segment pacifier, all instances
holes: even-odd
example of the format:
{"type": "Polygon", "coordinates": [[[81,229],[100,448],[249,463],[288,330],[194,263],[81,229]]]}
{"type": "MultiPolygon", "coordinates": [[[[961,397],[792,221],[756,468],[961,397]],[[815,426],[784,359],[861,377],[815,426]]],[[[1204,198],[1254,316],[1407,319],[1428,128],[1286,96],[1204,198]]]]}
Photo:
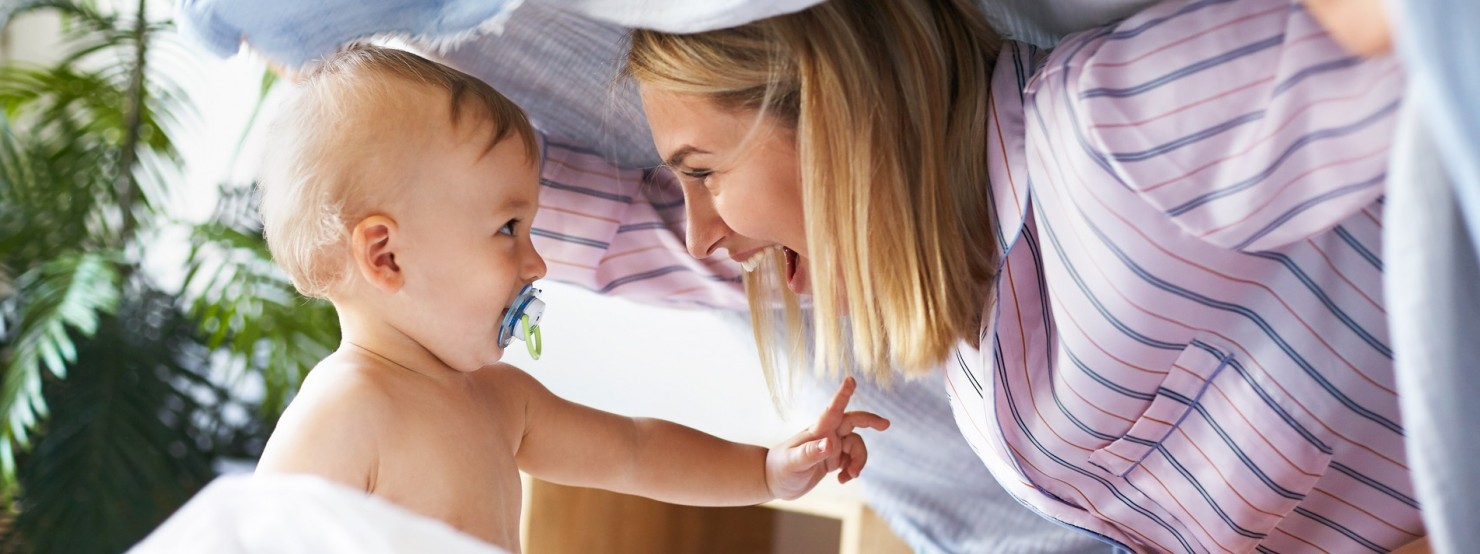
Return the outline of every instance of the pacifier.
{"type": "Polygon", "coordinates": [[[498,343],[501,348],[507,348],[514,337],[525,341],[528,352],[533,359],[539,359],[542,349],[542,343],[539,325],[546,304],[538,297],[541,291],[527,284],[511,303],[500,325],[498,343]]]}

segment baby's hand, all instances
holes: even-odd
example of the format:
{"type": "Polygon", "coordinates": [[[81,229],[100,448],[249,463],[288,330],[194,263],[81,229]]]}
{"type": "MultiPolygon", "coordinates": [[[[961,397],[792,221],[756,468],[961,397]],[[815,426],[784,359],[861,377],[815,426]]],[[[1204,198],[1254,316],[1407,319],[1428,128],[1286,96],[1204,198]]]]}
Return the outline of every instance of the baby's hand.
{"type": "Polygon", "coordinates": [[[890,421],[873,413],[859,411],[844,412],[857,385],[851,376],[842,384],[831,403],[813,426],[770,450],[766,462],[766,475],[768,487],[774,497],[788,500],[796,498],[809,491],[829,472],[840,469],[839,482],[844,483],[858,477],[867,460],[867,451],[862,437],[852,431],[857,428],[888,429],[890,421]]]}

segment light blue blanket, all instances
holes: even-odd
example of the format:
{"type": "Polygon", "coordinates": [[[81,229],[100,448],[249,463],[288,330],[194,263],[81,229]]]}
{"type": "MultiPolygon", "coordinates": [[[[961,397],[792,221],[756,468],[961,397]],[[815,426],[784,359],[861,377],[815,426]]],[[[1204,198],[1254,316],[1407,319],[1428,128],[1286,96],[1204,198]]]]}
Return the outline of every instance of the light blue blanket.
{"type": "Polygon", "coordinates": [[[398,34],[432,41],[453,40],[497,19],[505,10],[518,4],[518,0],[417,0],[413,1],[301,0],[179,0],[178,19],[182,32],[222,58],[237,54],[244,40],[271,59],[290,67],[298,67],[349,42],[378,34],[398,34]]]}
{"type": "MultiPolygon", "coordinates": [[[[337,46],[376,34],[392,33],[431,43],[443,44],[457,40],[485,25],[496,29],[501,18],[509,16],[524,0],[283,0],[180,0],[179,13],[182,30],[221,56],[233,55],[244,40],[279,63],[294,68],[334,50],[337,46]]],[[[811,7],[822,0],[527,0],[532,4],[619,26],[650,28],[673,32],[694,32],[722,28],[811,7]]],[[[982,12],[1006,38],[1049,47],[1065,34],[1121,18],[1149,4],[1152,0],[978,0],[982,12]]]]}
{"type": "Polygon", "coordinates": [[[1480,536],[1480,473],[1472,468],[1480,454],[1480,435],[1474,428],[1480,420],[1480,275],[1480,69],[1480,4],[1472,0],[1394,0],[1388,10],[1396,16],[1399,51],[1409,75],[1403,132],[1395,143],[1385,217],[1386,292],[1395,353],[1395,369],[1405,429],[1410,467],[1433,550],[1440,553],[1475,552],[1480,536]]]}

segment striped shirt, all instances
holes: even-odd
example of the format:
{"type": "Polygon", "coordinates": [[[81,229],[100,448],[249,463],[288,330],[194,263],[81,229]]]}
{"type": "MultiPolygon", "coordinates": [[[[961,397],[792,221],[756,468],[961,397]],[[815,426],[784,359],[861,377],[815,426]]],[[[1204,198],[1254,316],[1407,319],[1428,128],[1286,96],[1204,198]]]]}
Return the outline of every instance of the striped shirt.
{"type": "MultiPolygon", "coordinates": [[[[963,343],[947,367],[945,383],[960,430],[999,483],[1033,510],[1134,551],[1209,552],[1385,552],[1423,534],[1406,462],[1381,290],[1381,195],[1403,74],[1392,59],[1362,61],[1347,54],[1292,0],[1178,0],[1161,4],[1118,24],[1068,37],[1052,54],[1009,43],[994,74],[989,149],[995,237],[1001,256],[1000,281],[985,311],[979,350],[963,343]]],[[[683,248],[683,208],[677,188],[643,184],[670,178],[661,173],[613,169],[595,154],[549,142],[535,233],[553,279],[644,300],[744,309],[735,264],[726,259],[693,260],[683,248]]]]}
{"type": "Polygon", "coordinates": [[[1119,24],[1069,37],[1050,54],[1010,44],[994,73],[990,153],[995,226],[1003,258],[995,305],[989,305],[980,350],[962,347],[947,379],[960,428],[1004,487],[1040,512],[1136,550],[1184,552],[1383,552],[1418,538],[1421,524],[1406,464],[1381,287],[1381,194],[1403,77],[1394,59],[1358,60],[1333,43],[1300,5],[1289,0],[1185,0],[1161,4],[1119,24]]]}
{"type": "Polygon", "coordinates": [[[739,264],[724,256],[700,260],[689,255],[684,242],[686,220],[681,190],[670,171],[651,169],[627,169],[613,166],[599,152],[542,139],[543,161],[541,172],[540,208],[531,229],[533,244],[547,262],[549,279],[575,285],[598,293],[618,295],[637,301],[693,308],[749,309],[741,284],[739,264]]]}

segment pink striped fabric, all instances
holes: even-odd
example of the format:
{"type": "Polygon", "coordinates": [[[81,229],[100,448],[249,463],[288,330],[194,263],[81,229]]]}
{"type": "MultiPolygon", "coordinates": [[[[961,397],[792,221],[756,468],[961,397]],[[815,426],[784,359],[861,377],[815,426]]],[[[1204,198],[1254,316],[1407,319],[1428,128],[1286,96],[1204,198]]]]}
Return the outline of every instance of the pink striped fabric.
{"type": "Polygon", "coordinates": [[[980,352],[964,348],[947,381],[960,427],[1001,483],[1038,511],[1134,550],[1186,552],[1383,552],[1416,539],[1423,532],[1406,465],[1381,293],[1381,195],[1402,76],[1393,59],[1362,61],[1343,53],[1297,4],[1286,0],[1186,0],[1164,3],[1113,27],[1073,35],[1049,55],[1012,44],[995,73],[991,187],[1005,261],[980,352]]]}
{"type": "Polygon", "coordinates": [[[740,281],[738,264],[722,256],[699,261],[688,254],[684,242],[685,213],[680,189],[667,170],[618,169],[597,154],[577,147],[545,141],[540,206],[532,230],[535,247],[547,261],[549,279],[579,286],[604,294],[614,294],[641,301],[665,303],[677,307],[747,310],[747,304],[740,281]]]}

